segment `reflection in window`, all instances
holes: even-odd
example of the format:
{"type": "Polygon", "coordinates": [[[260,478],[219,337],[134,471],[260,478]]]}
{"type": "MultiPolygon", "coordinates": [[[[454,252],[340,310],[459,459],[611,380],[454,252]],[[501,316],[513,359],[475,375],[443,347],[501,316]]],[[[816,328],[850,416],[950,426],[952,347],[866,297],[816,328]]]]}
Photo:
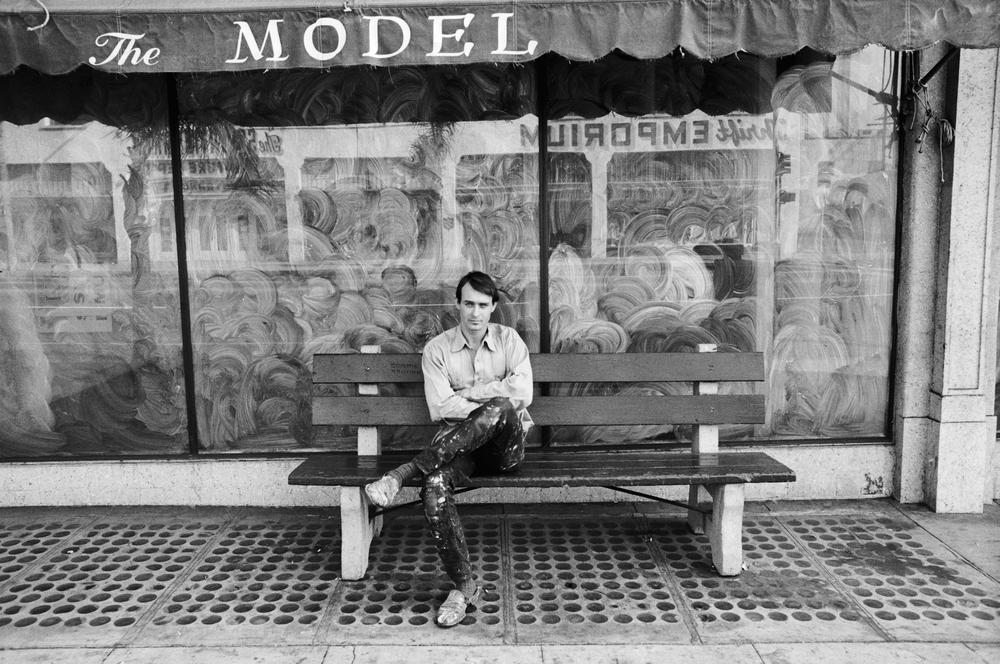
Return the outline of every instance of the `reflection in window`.
{"type": "MultiPolygon", "coordinates": [[[[759,311],[756,276],[759,239],[771,235],[774,159],[764,118],[743,118],[739,121],[761,129],[752,145],[737,147],[718,140],[719,121],[696,113],[684,120],[652,115],[635,120],[614,116],[601,120],[602,132],[595,121],[562,121],[577,133],[620,137],[615,145],[599,145],[583,153],[592,163],[601,183],[577,193],[595,208],[592,228],[575,242],[556,244],[550,258],[550,303],[554,352],[693,352],[702,343],[716,344],[721,351],[757,351],[759,311]],[[693,149],[709,142],[707,129],[701,142],[694,145],[695,122],[710,127],[715,150],[693,149]],[[656,136],[672,136],[669,148],[651,151],[664,141],[656,136]]],[[[639,438],[669,438],[677,434],[672,426],[592,427],[557,430],[555,441],[616,442],[639,438]]],[[[621,392],[609,385],[577,385],[561,388],[574,393],[662,394],[690,392],[690,386],[664,383],[625,387],[621,392]]],[[[729,427],[723,432],[729,436],[752,434],[752,427],[729,427]]],[[[749,388],[726,384],[724,390],[749,388]]]]}
{"type": "Polygon", "coordinates": [[[109,263],[117,260],[110,173],[99,163],[48,163],[44,164],[11,164],[6,168],[13,230],[14,261],[18,264],[52,263],[87,264],[109,263]]]}
{"type": "MultiPolygon", "coordinates": [[[[445,83],[456,80],[451,68],[290,73],[317,94],[289,97],[278,73],[191,78],[184,99],[202,101],[191,113],[213,112],[257,128],[250,144],[268,146],[276,163],[258,180],[275,184],[220,234],[220,214],[189,213],[188,232],[210,252],[196,260],[195,340],[209,354],[198,375],[204,446],[209,449],[271,449],[336,446],[349,439],[349,431],[310,433],[308,367],[314,352],[355,352],[364,344],[378,343],[385,352],[418,352],[432,335],[454,324],[452,285],[466,269],[482,269],[497,276],[504,294],[495,319],[517,328],[534,351],[547,343],[555,352],[693,352],[702,343],[715,343],[722,352],[763,351],[769,372],[767,385],[724,384],[723,391],[767,391],[768,419],[766,425],[724,427],[724,438],[838,437],[885,434],[892,271],[895,147],[888,112],[861,91],[881,88],[881,50],[835,60],[808,54],[778,61],[745,56],[706,64],[679,54],[653,62],[636,62],[617,54],[594,64],[549,60],[550,101],[546,201],[539,200],[537,124],[526,112],[511,93],[531,91],[523,71],[484,69],[460,95],[445,83]],[[272,226],[254,220],[257,207],[284,221],[272,226]],[[539,288],[548,293],[549,312],[538,313],[539,288]],[[219,260],[256,246],[253,258],[219,260]],[[544,231],[549,256],[539,257],[539,231],[544,231]],[[542,259],[548,260],[548,282],[538,283],[542,259]],[[425,93],[431,88],[455,92],[436,100],[425,93]],[[539,209],[544,205],[547,227],[539,229],[539,209]],[[356,92],[347,99],[333,94],[339,88],[356,92]],[[218,298],[232,307],[213,314],[218,298]],[[243,314],[255,323],[232,327],[243,314]],[[217,316],[231,327],[212,327],[217,316]]],[[[634,437],[673,439],[689,435],[683,426],[555,431],[554,441],[615,442],[634,437]]],[[[615,390],[614,386],[575,385],[555,388],[579,392],[615,390]]],[[[628,390],[677,391],[684,385],[642,385],[628,390]]]]}
{"type": "MultiPolygon", "coordinates": [[[[893,272],[896,145],[890,112],[878,94],[890,78],[883,50],[874,48],[836,59],[806,52],[775,60],[739,54],[708,63],[680,54],[643,62],[615,53],[595,62],[572,63],[553,56],[525,65],[350,68],[178,76],[185,220],[175,220],[163,81],[156,77],[117,77],[86,70],[54,78],[23,71],[0,79],[0,286],[0,374],[16,378],[0,387],[0,455],[176,453],[187,446],[175,228],[185,228],[200,448],[215,451],[337,449],[353,445],[350,429],[311,430],[309,366],[315,352],[349,353],[376,343],[386,352],[419,352],[430,337],[455,324],[454,283],[471,268],[496,276],[503,292],[495,320],[517,328],[532,350],[584,353],[693,351],[699,343],[715,343],[722,352],[762,351],[769,371],[766,386],[724,384],[724,391],[766,391],[769,415],[764,426],[724,428],[724,438],[845,438],[886,434],[893,272]],[[546,131],[540,138],[535,73],[546,70],[546,131]],[[547,141],[547,161],[540,170],[539,138],[547,141]]],[[[685,438],[684,427],[630,428],[552,431],[558,443],[685,438]]],[[[420,432],[392,432],[388,447],[412,445],[420,432]]],[[[614,385],[563,385],[555,390],[613,392],[614,385]]],[[[676,385],[640,385],[628,390],[657,392],[686,389],[676,385]]]]}
{"type": "MultiPolygon", "coordinates": [[[[314,353],[350,353],[375,343],[385,352],[419,352],[429,338],[456,324],[453,287],[465,270],[486,269],[497,247],[497,215],[522,215],[532,243],[504,256],[509,273],[499,315],[537,339],[537,243],[535,171],[522,173],[525,203],[514,203],[521,194],[490,189],[485,171],[469,181],[460,155],[473,154],[490,144],[511,155],[520,151],[519,135],[510,120],[533,111],[534,66],[476,66],[388,67],[184,76],[179,79],[182,116],[211,139],[193,147],[208,147],[206,155],[191,149],[187,162],[206,159],[222,166],[202,176],[185,169],[185,199],[207,199],[187,214],[188,250],[192,276],[192,308],[201,448],[219,451],[354,447],[351,429],[342,426],[313,432],[310,423],[311,382],[309,368],[314,353]],[[493,209],[474,221],[466,199],[497,197],[493,209]]],[[[412,433],[403,429],[388,434],[387,446],[413,444],[412,433]]]]}
{"type": "MultiPolygon", "coordinates": [[[[559,352],[691,352],[701,343],[715,343],[721,351],[763,351],[769,368],[767,388],[768,420],[764,427],[724,427],[722,437],[843,437],[886,434],[892,279],[895,151],[890,111],[864,92],[884,88],[882,50],[874,49],[838,61],[807,55],[778,63],[755,59],[709,65],[674,55],[661,61],[634,63],[613,55],[598,63],[560,63],[550,77],[557,120],[550,125],[549,147],[554,153],[583,155],[590,167],[593,189],[575,192],[578,210],[589,203],[593,211],[588,231],[569,233],[559,212],[552,215],[552,248],[549,258],[552,349],[559,352]]],[[[556,432],[555,441],[618,442],[628,439],[685,437],[684,427],[594,427],[556,432]]],[[[687,390],[684,385],[632,386],[620,394],[687,390]]],[[[615,392],[614,385],[573,385],[560,388],[577,392],[615,392]]],[[[563,185],[553,168],[548,185],[556,193],[563,185]]],[[[723,383],[722,390],[743,391],[761,388],[723,383]]]]}
{"type": "MultiPolygon", "coordinates": [[[[84,70],[60,77],[48,77],[24,70],[4,78],[0,99],[0,307],[0,457],[165,454],[187,452],[187,439],[176,256],[158,254],[153,246],[164,232],[156,223],[159,201],[172,206],[172,194],[157,188],[157,174],[148,156],[165,150],[165,89],[161,78],[137,76],[126,79],[84,70]]],[[[172,241],[173,226],[165,232],[172,241]]]]}
{"type": "Polygon", "coordinates": [[[469,268],[483,271],[493,275],[501,289],[501,300],[492,320],[516,328],[531,350],[537,351],[539,345],[538,298],[538,218],[537,156],[531,153],[488,155],[465,155],[460,158],[457,170],[456,196],[461,227],[464,236],[463,255],[469,268]]]}
{"type": "Polygon", "coordinates": [[[363,344],[384,345],[384,352],[417,352],[432,337],[453,323],[447,286],[439,281],[443,269],[440,177],[425,164],[401,158],[384,159],[362,158],[358,159],[306,159],[303,169],[305,187],[300,193],[306,227],[322,234],[322,251],[312,252],[337,273],[329,275],[331,287],[341,294],[333,324],[324,337],[313,340],[328,352],[359,351],[363,344]]]}
{"type": "Polygon", "coordinates": [[[774,316],[768,391],[772,434],[799,437],[843,437],[886,434],[893,279],[896,153],[891,109],[873,99],[869,91],[884,89],[887,70],[882,49],[868,49],[852,57],[791,67],[782,73],[772,95],[776,125],[775,145],[786,166],[778,170],[778,232],[774,271],[774,316]]]}

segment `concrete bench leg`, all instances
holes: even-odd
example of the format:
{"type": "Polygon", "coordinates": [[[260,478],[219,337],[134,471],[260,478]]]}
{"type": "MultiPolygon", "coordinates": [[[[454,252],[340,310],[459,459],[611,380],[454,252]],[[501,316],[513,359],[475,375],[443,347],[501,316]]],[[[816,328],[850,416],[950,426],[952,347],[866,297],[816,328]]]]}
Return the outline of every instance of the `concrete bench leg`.
{"type": "Polygon", "coordinates": [[[367,570],[371,543],[374,537],[381,533],[382,517],[369,518],[369,501],[362,487],[341,487],[340,505],[342,538],[341,549],[341,577],[346,580],[357,580],[363,578],[367,570]]]}
{"type": "Polygon", "coordinates": [[[713,499],[713,512],[706,522],[713,562],[719,574],[723,576],[738,576],[742,570],[742,524],[744,504],[744,486],[742,483],[712,485],[707,488],[713,499]]]}
{"type": "MultiPolygon", "coordinates": [[[[688,504],[699,508],[705,510],[711,509],[711,501],[710,496],[706,489],[700,485],[690,485],[689,492],[688,504]]],[[[687,513],[687,523],[692,533],[697,534],[704,534],[706,531],[707,516],[703,513],[698,511],[689,509],[687,513]]]]}

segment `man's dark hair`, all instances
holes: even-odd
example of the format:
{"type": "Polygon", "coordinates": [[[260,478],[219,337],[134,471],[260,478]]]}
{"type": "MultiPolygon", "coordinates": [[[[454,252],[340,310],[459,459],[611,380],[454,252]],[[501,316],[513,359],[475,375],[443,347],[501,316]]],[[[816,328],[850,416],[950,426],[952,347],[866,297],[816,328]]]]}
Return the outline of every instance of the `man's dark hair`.
{"type": "Polygon", "coordinates": [[[499,301],[499,291],[493,279],[489,275],[479,271],[472,271],[463,276],[458,283],[456,290],[456,301],[461,304],[462,290],[466,284],[470,285],[474,290],[484,294],[490,295],[494,304],[499,301]]]}

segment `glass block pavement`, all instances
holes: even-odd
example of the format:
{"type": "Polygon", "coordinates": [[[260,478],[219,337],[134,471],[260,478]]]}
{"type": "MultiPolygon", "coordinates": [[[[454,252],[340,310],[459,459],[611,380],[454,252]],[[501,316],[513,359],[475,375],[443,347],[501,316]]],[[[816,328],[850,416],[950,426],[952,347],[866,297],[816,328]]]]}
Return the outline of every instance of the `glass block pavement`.
{"type": "Polygon", "coordinates": [[[143,645],[569,643],[705,643],[917,640],[987,642],[1000,641],[1000,583],[898,510],[798,513],[750,512],[744,522],[744,572],[738,577],[722,578],[712,569],[706,536],[691,534],[678,513],[639,512],[623,505],[581,505],[561,513],[524,507],[468,510],[465,520],[474,571],[485,590],[481,601],[455,630],[440,630],[433,625],[434,610],[450,589],[421,517],[408,510],[388,518],[381,536],[373,545],[367,577],[344,582],[339,575],[340,535],[336,510],[71,510],[0,510],[0,641],[9,647],[143,645]]]}

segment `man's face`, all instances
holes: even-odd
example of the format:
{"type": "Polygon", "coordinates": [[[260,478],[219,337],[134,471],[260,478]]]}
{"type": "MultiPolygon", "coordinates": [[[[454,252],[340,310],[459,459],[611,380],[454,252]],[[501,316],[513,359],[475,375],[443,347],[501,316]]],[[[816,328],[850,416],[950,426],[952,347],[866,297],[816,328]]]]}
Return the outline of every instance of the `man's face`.
{"type": "Polygon", "coordinates": [[[458,302],[460,325],[462,331],[469,339],[479,339],[485,334],[491,315],[496,307],[496,303],[492,302],[491,296],[475,290],[469,283],[462,287],[460,302],[458,302]]]}

